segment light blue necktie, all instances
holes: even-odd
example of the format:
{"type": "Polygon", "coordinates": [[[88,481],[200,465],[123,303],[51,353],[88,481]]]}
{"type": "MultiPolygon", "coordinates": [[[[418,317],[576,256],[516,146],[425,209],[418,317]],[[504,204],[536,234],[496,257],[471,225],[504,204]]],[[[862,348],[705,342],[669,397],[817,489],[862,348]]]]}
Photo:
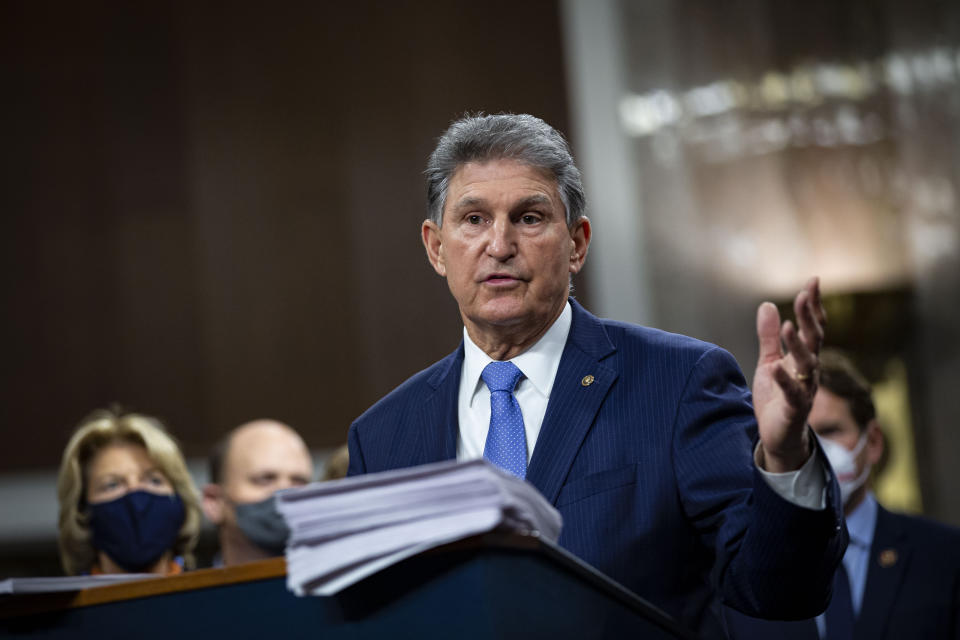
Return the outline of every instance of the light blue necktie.
{"type": "Polygon", "coordinates": [[[522,479],[525,478],[527,463],[526,435],[521,410],[513,392],[523,373],[510,361],[493,361],[486,366],[481,375],[490,390],[491,413],[490,424],[483,456],[496,465],[522,479]]]}

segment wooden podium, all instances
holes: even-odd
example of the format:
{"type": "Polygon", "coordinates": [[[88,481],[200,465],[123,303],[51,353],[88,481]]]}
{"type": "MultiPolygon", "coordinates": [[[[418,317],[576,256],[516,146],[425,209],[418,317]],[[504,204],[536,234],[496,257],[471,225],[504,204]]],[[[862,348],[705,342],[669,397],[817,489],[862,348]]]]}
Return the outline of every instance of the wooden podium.
{"type": "Polygon", "coordinates": [[[0,638],[135,638],[169,640],[184,638],[350,638],[463,638],[467,639],[556,638],[693,638],[667,615],[561,549],[533,538],[510,535],[485,534],[430,550],[381,571],[331,597],[296,597],[286,588],[285,561],[281,558],[229,568],[197,570],[186,574],[61,593],[0,596],[0,638]]]}

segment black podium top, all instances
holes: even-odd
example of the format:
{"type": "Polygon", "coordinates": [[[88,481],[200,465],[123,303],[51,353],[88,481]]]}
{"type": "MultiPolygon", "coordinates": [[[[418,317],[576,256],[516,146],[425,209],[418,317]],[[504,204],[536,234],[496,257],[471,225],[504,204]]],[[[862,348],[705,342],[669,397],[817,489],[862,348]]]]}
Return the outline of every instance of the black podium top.
{"type": "Polygon", "coordinates": [[[172,576],[65,593],[5,596],[0,599],[0,633],[3,637],[58,638],[221,638],[283,637],[288,638],[535,638],[693,638],[664,613],[558,547],[535,538],[513,535],[485,534],[432,549],[390,567],[331,597],[296,597],[287,589],[283,558],[222,569],[208,569],[172,576]]]}

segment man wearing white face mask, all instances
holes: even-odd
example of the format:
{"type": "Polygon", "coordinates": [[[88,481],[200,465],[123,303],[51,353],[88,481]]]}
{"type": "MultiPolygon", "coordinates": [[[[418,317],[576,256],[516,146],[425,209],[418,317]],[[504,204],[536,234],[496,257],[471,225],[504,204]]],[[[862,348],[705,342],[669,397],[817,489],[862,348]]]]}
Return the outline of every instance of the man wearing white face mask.
{"type": "Polygon", "coordinates": [[[821,377],[808,420],[839,480],[850,541],[835,578],[832,600],[826,612],[814,621],[786,622],[759,621],[729,611],[727,615],[732,637],[740,639],[778,638],[802,640],[831,640],[960,639],[960,531],[923,518],[891,513],[878,503],[868,484],[869,472],[881,459],[885,444],[876,416],[870,385],[845,357],[826,348],[820,355],[821,377]]]}
{"type": "MultiPolygon", "coordinates": [[[[816,619],[819,636],[831,640],[835,638],[852,639],[854,628],[861,612],[869,567],[870,551],[875,536],[880,508],[867,483],[871,468],[879,462],[883,452],[884,442],[876,417],[870,386],[847,359],[835,352],[826,351],[819,386],[808,420],[838,478],[850,539],[842,564],[835,577],[833,598],[827,611],[816,619]]],[[[894,515],[884,511],[884,518],[894,515]]],[[[874,633],[866,637],[879,637],[874,633]]]]}
{"type": "Polygon", "coordinates": [[[866,484],[872,467],[880,461],[884,446],[882,433],[877,422],[869,385],[846,358],[836,352],[825,350],[824,357],[826,362],[821,372],[820,384],[808,419],[838,479],[848,527],[851,519],[867,501],[868,511],[875,511],[876,501],[866,484]]]}
{"type": "Polygon", "coordinates": [[[821,355],[821,379],[809,419],[839,480],[850,541],[842,563],[844,572],[838,571],[833,600],[826,613],[816,619],[820,636],[826,638],[960,638],[960,531],[925,519],[891,513],[879,505],[867,482],[871,468],[880,461],[884,447],[869,384],[847,359],[834,352],[827,351],[821,355]],[[849,584],[848,592],[842,592],[844,576],[849,584]],[[843,620],[852,611],[852,620],[843,620]]]}

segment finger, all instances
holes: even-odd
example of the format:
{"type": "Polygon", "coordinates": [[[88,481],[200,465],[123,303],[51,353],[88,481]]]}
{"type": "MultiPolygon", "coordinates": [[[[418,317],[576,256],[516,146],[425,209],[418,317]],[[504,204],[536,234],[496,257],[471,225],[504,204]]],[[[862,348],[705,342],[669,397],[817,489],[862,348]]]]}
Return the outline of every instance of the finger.
{"type": "Polygon", "coordinates": [[[759,363],[763,363],[778,359],[782,356],[780,337],[780,318],[779,313],[775,305],[769,302],[764,302],[758,307],[757,316],[757,332],[759,344],[759,363]]]}
{"type": "Polygon", "coordinates": [[[790,358],[792,358],[795,370],[790,372],[796,381],[801,382],[807,388],[814,384],[818,362],[816,354],[809,349],[806,343],[802,340],[793,324],[789,320],[784,322],[780,333],[790,358]]]}
{"type": "Polygon", "coordinates": [[[787,404],[796,411],[806,411],[810,403],[809,395],[804,385],[796,380],[793,375],[785,370],[781,365],[774,369],[773,376],[775,381],[782,391],[787,404]]]}
{"type": "Polygon", "coordinates": [[[818,323],[823,327],[827,327],[827,313],[822,301],[819,278],[814,275],[808,282],[805,288],[810,292],[810,303],[818,323]]]}
{"type": "Polygon", "coordinates": [[[819,350],[823,343],[826,324],[827,324],[827,314],[821,296],[819,278],[815,276],[810,279],[805,288],[810,296],[807,305],[815,323],[816,330],[810,338],[815,338],[815,352],[819,353],[819,350]]]}
{"type": "Polygon", "coordinates": [[[816,317],[811,295],[808,290],[803,290],[796,297],[794,303],[794,309],[799,327],[799,334],[809,350],[815,354],[819,352],[824,336],[824,331],[816,317]]]}

